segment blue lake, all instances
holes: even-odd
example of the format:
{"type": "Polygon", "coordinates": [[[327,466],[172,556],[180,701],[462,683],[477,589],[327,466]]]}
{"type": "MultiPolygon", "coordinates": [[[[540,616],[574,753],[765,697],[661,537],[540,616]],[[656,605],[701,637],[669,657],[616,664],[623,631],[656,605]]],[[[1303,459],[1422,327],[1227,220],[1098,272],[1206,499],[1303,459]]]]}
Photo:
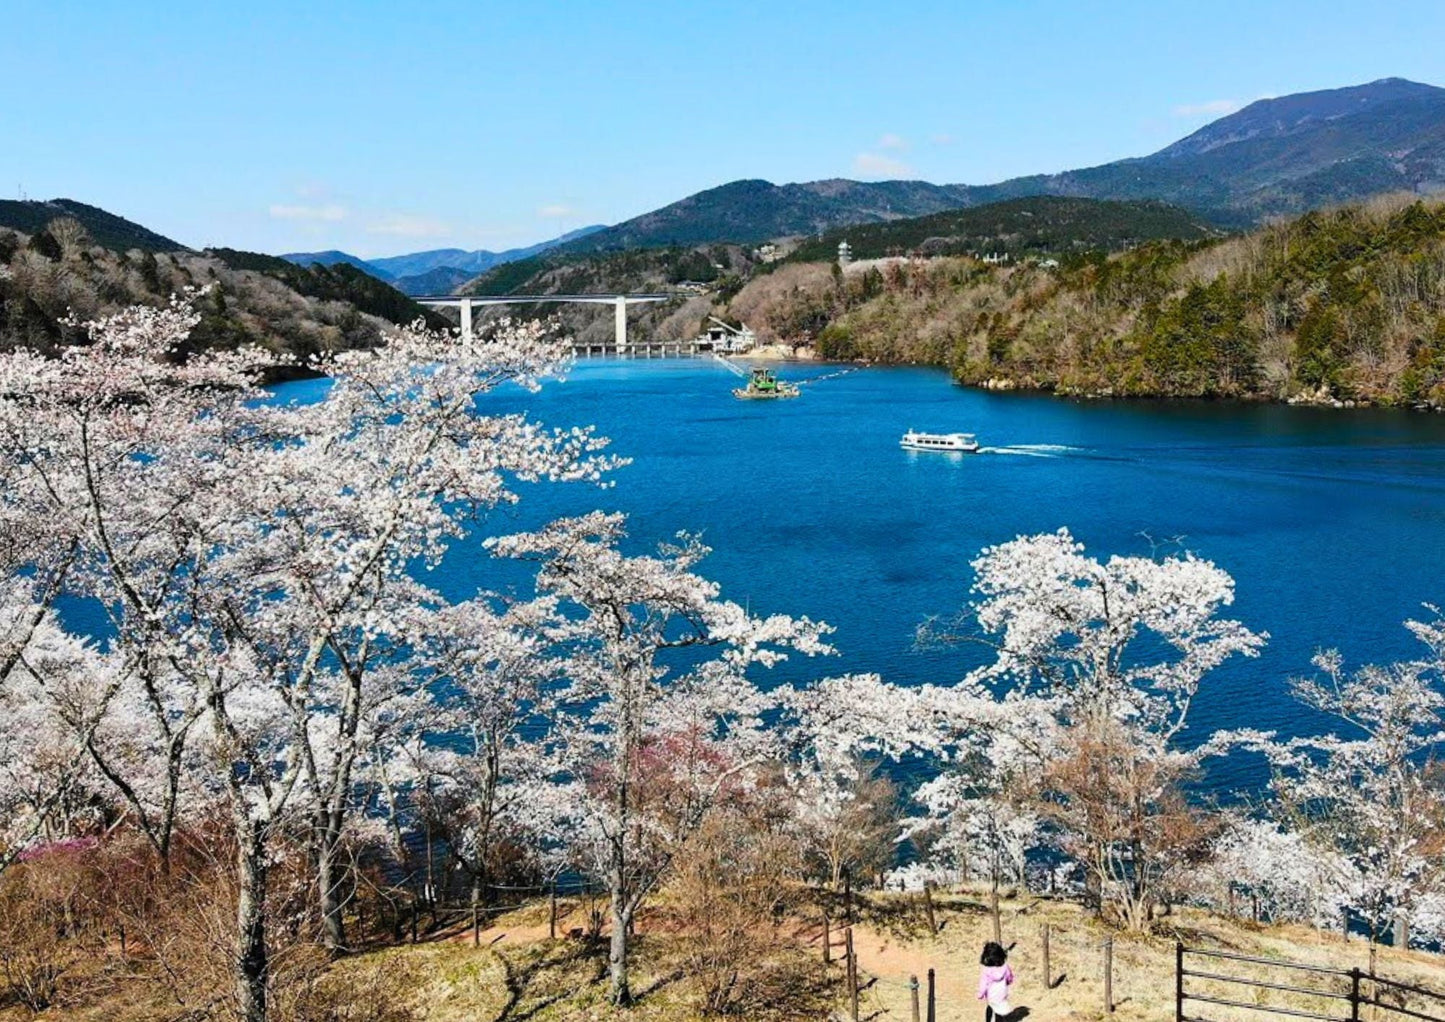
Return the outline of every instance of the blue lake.
{"type": "MultiPolygon", "coordinates": [[[[779,678],[798,679],[848,671],[873,671],[902,684],[955,681],[972,663],[969,650],[917,650],[914,629],[929,615],[955,613],[967,599],[972,561],[982,547],[1026,533],[1069,527],[1094,555],[1150,553],[1150,541],[1183,536],[1186,547],[1228,569],[1238,584],[1232,615],[1272,636],[1260,659],[1233,662],[1206,681],[1191,717],[1190,734],[1199,740],[1216,728],[1245,725],[1293,732],[1321,725],[1303,718],[1286,691],[1289,677],[1308,672],[1316,648],[1337,646],[1351,663],[1415,656],[1420,651],[1401,623],[1428,602],[1445,603],[1445,417],[1420,413],[1192,402],[1076,402],[1037,395],[998,394],[956,387],[942,371],[909,368],[863,369],[807,386],[796,401],[738,401],[730,395],[738,380],[723,367],[705,360],[579,361],[565,382],[548,384],[540,394],[493,394],[487,406],[524,410],[549,426],[595,425],[631,463],[614,474],[615,487],[527,485],[520,506],[495,514],[481,533],[514,531],[598,507],[628,512],[635,549],[650,547],[684,529],[699,532],[714,551],[700,570],[757,613],[806,615],[832,623],[839,657],[793,661],[776,670],[779,678]],[[975,456],[903,452],[897,438],[908,429],[975,432],[988,450],[975,456]]],[[[497,564],[470,541],[449,557],[432,582],[455,599],[515,582],[514,566],[497,564]]],[[[1255,766],[1239,762],[1211,768],[1211,785],[1259,784],[1255,766]]],[[[838,370],[831,366],[787,366],[781,375],[798,381],[838,370]]]]}

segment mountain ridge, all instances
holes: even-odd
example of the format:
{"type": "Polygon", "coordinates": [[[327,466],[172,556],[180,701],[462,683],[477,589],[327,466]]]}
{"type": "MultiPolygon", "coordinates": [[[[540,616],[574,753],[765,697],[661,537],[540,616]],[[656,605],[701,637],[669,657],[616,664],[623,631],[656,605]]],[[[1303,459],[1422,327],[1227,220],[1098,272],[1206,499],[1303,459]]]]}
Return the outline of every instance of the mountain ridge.
{"type": "Polygon", "coordinates": [[[340,250],[286,253],[278,257],[301,266],[347,264],[368,273],[410,295],[437,293],[436,286],[449,279],[468,280],[498,265],[528,258],[603,229],[604,225],[592,225],[565,233],[555,238],[531,245],[496,252],[482,249],[443,248],[370,259],[364,259],[340,250]]]}
{"type": "Polygon", "coordinates": [[[96,244],[113,251],[124,252],[133,249],[151,252],[188,251],[186,246],[137,223],[98,207],[66,198],[56,198],[49,200],[0,200],[0,227],[10,228],[27,235],[35,235],[56,219],[71,218],[77,220],[96,244]]]}
{"type": "Polygon", "coordinates": [[[1152,199],[1180,206],[1225,227],[1240,228],[1323,205],[1339,204],[1395,190],[1428,193],[1445,190],[1445,89],[1400,78],[1385,78],[1369,83],[1258,100],[1153,153],[1059,173],[1030,175],[983,185],[898,181],[864,182],[836,179],[778,185],[761,179],[744,179],[709,188],[559,248],[580,252],[712,243],[757,243],[791,235],[814,235],[839,227],[917,216],[1037,195],[1121,200],[1152,199]]]}

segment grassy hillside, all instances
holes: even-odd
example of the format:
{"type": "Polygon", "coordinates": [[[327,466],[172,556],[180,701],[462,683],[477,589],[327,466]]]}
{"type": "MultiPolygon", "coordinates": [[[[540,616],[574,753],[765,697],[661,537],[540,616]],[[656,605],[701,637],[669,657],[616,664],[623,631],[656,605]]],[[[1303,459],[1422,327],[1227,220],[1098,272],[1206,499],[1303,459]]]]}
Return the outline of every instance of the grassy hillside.
{"type": "Polygon", "coordinates": [[[822,264],[810,264],[754,280],[732,302],[730,312],[765,332],[788,340],[813,339],[826,357],[948,364],[962,382],[1058,390],[1063,393],[1293,398],[1445,406],[1445,204],[1381,199],[1366,206],[1313,213],[1236,238],[1200,242],[1158,241],[1110,258],[1098,256],[1050,271],[1035,266],[989,267],[967,258],[856,264],[841,279],[822,264]]]}
{"type": "MultiPolygon", "coordinates": [[[[558,938],[549,940],[546,903],[534,903],[497,916],[474,940],[464,919],[424,935],[419,943],[367,949],[328,965],[318,956],[312,971],[277,990],[287,1018],[332,1022],[496,1022],[519,1018],[542,1022],[693,1022],[723,1016],[779,1022],[849,1017],[840,906],[833,900],[832,963],[822,963],[821,905],[816,900],[749,935],[717,964],[707,952],[721,951],[681,936],[671,898],[644,912],[637,928],[637,1004],[626,1010],[606,1003],[606,942],[565,935],[588,926],[586,900],[561,899],[558,938]],[[737,985],[726,1011],[705,1011],[709,966],[735,969],[737,985]]],[[[1177,909],[1148,936],[1112,933],[1074,903],[1006,889],[1000,902],[1000,927],[1016,977],[1012,1000],[1038,1020],[1168,1022],[1174,1015],[1174,941],[1255,957],[1343,970],[1357,968],[1428,989],[1445,990],[1445,962],[1426,951],[1404,952],[1302,927],[1259,924],[1191,908],[1177,909]],[[1113,935],[1113,1014],[1104,1013],[1102,941],[1113,935]],[[1042,930],[1050,928],[1050,976],[1043,974],[1042,930]]],[[[935,934],[916,894],[870,892],[857,898],[854,943],[858,957],[860,1018],[908,1019],[911,1011],[910,979],[918,978],[920,1009],[927,1011],[927,972],[934,970],[938,1022],[971,1022],[981,1016],[976,994],[979,947],[993,935],[986,891],[968,888],[935,896],[935,934]]],[[[118,971],[109,975],[68,975],[59,1016],[78,1022],[118,1022],[189,1017],[148,977],[118,971]]],[[[1326,1013],[1341,1006],[1318,997],[1189,980],[1189,991],[1252,1001],[1259,1006],[1326,1013]]],[[[1228,973],[1299,986],[1302,977],[1270,967],[1229,965],[1228,973]]],[[[1209,1016],[1221,1022],[1260,1018],[1259,1012],[1214,1007],[1209,1016]]],[[[33,1018],[24,1008],[0,1006],[0,1022],[33,1018]]],[[[1413,996],[1407,1007],[1430,1013],[1431,1002],[1413,996]]]]}
{"type": "Polygon", "coordinates": [[[1148,240],[1169,239],[1195,240],[1219,235],[1219,231],[1197,216],[1177,207],[1150,201],[1123,202],[1056,197],[1030,197],[926,216],[838,229],[803,243],[788,257],[792,261],[825,261],[835,257],[839,242],[847,240],[856,259],[915,253],[928,256],[1002,253],[1016,259],[1032,255],[1064,255],[1098,249],[1116,251],[1148,240]]]}

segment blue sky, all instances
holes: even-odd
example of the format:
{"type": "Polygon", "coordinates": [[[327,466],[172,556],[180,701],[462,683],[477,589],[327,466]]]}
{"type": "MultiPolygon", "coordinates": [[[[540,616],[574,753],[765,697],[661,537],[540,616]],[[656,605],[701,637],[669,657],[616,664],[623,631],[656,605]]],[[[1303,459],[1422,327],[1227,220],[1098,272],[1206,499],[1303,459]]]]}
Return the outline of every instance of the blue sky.
{"type": "Polygon", "coordinates": [[[595,222],[615,222],[728,180],[909,177],[949,183],[982,183],[1146,154],[1254,98],[1400,76],[1445,85],[1445,4],[1434,2],[967,2],[582,3],[268,2],[186,4],[6,0],[0,11],[0,197],[72,197],[105,207],[194,246],[221,244],[269,252],[338,247],[367,257],[441,247],[505,249],[595,222]]]}

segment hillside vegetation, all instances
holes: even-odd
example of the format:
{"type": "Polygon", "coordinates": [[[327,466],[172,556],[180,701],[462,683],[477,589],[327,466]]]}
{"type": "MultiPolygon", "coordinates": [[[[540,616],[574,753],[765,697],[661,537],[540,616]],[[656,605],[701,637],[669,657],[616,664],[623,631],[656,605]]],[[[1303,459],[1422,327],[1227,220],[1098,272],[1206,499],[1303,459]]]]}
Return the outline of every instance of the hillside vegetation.
{"type": "MultiPolygon", "coordinates": [[[[552,253],[497,266],[459,289],[459,293],[481,295],[609,293],[679,291],[677,300],[633,307],[628,314],[629,328],[642,335],[664,339],[689,339],[700,330],[716,296],[732,296],[758,265],[749,249],[735,245],[702,245],[583,255],[552,253]],[[682,290],[681,285],[689,283],[708,289],[682,290]]],[[[494,308],[484,318],[541,316],[555,319],[564,332],[584,343],[609,341],[615,334],[610,307],[556,304],[494,308]]]]}
{"type": "Polygon", "coordinates": [[[7,227],[24,234],[33,235],[55,220],[65,218],[73,219],[81,225],[95,245],[119,252],[135,249],[153,252],[166,252],[184,250],[185,246],[136,223],[102,209],[69,199],[60,198],[47,201],[23,200],[0,200],[0,227],[7,227]]]}
{"type": "Polygon", "coordinates": [[[754,244],[779,237],[816,235],[842,227],[891,221],[1031,196],[1162,201],[1186,208],[1216,224],[1238,228],[1328,205],[1357,201],[1393,191],[1433,192],[1445,181],[1445,89],[1392,77],[1356,86],[1259,100],[1154,153],[1052,174],[1036,174],[989,184],[937,184],[921,181],[864,182],[836,179],[782,185],[752,178],[710,188],[560,247],[573,253],[727,242],[754,244]]]}
{"type": "Polygon", "coordinates": [[[80,222],[66,216],[28,235],[0,229],[0,350],[24,346],[46,351],[82,340],[85,331],[62,321],[71,316],[82,322],[134,304],[159,305],[186,288],[212,286],[213,290],[197,307],[204,317],[189,339],[193,347],[263,346],[292,361],[320,351],[375,345],[389,321],[410,321],[425,311],[395,290],[348,266],[302,268],[274,257],[230,250],[154,252],[137,248],[117,252],[97,244],[80,222]]]}
{"type": "Polygon", "coordinates": [[[841,226],[918,216],[971,205],[968,188],[917,181],[860,182],[838,179],[777,185],[762,179],[734,181],[693,195],[560,247],[563,252],[580,253],[650,247],[676,247],[720,242],[757,243],[784,236],[814,234],[841,226]]]}
{"type": "Polygon", "coordinates": [[[342,301],[350,303],[360,311],[396,323],[405,323],[421,318],[434,328],[444,327],[447,322],[443,317],[418,304],[405,294],[361,269],[344,262],[328,265],[317,263],[304,268],[280,257],[221,248],[207,250],[206,254],[218,258],[233,270],[251,270],[280,280],[302,295],[327,301],[342,301]]]}
{"type": "Polygon", "coordinates": [[[1031,255],[1064,255],[1095,250],[1118,251],[1148,240],[1170,239],[1195,240],[1218,236],[1221,232],[1188,211],[1159,202],[1122,202],[1046,196],[1018,199],[926,216],[837,229],[802,243],[789,255],[789,261],[824,261],[835,258],[839,242],[847,240],[854,258],[873,258],[914,253],[927,256],[1001,254],[1016,259],[1031,255]]]}
{"type": "MultiPolygon", "coordinates": [[[[699,954],[715,948],[685,935],[689,907],[671,889],[637,923],[637,970],[644,992],[632,1008],[616,1008],[605,1000],[606,928],[591,938],[588,898],[559,898],[557,938],[549,938],[548,905],[535,902],[495,914],[474,939],[465,916],[424,935],[419,943],[365,948],[332,964],[311,948],[286,968],[284,1003],[291,1016],[307,1022],[500,1022],[511,1017],[556,1022],[633,1019],[639,1022],[689,1022],[721,1016],[782,1021],[849,1017],[840,898],[834,892],[814,891],[783,917],[731,935],[736,957],[712,962],[699,954]],[[736,970],[734,997],[721,1012],[709,1003],[710,981],[730,967],[736,970]],[[827,903],[833,918],[831,963],[822,962],[821,913],[827,903]]],[[[1017,979],[1013,1001],[1039,1019],[1080,1020],[1109,1017],[1122,1022],[1167,1022],[1174,1018],[1174,942],[1329,969],[1374,968],[1378,975],[1432,989],[1445,989],[1445,966],[1435,954],[1380,946],[1295,924],[1265,925],[1193,908],[1176,908],[1153,935],[1115,934],[1075,903],[1006,887],[1000,899],[1000,927],[1017,979]],[[1102,941],[1114,937],[1113,1013],[1104,1014],[1102,941]],[[1043,980],[1042,930],[1050,926],[1050,985],[1043,980]]],[[[976,988],[978,948],[993,935],[987,890],[967,886],[933,895],[938,932],[930,933],[920,893],[868,892],[855,897],[861,1017],[906,1020],[911,1012],[910,979],[920,981],[920,1004],[926,1006],[927,970],[935,970],[938,1022],[971,1022],[979,1016],[976,988]]],[[[121,1022],[186,1017],[173,998],[137,971],[116,976],[70,976],[62,1011],[77,1022],[121,1022]]],[[[1287,991],[1263,991],[1190,980],[1188,990],[1218,997],[1255,997],[1260,1006],[1324,1012],[1340,1004],[1287,991]]],[[[1299,977],[1284,970],[1234,965],[1228,973],[1271,982],[1296,982],[1299,977]]],[[[1259,1013],[1215,1007],[1218,1022],[1245,1022],[1259,1013]]],[[[0,1008],[0,1022],[18,1022],[36,1017],[19,1005],[0,1008]]],[[[1408,1007],[1429,1012],[1431,1001],[1416,996],[1408,1007]]],[[[185,959],[182,980],[196,966],[185,959]]]]}
{"type": "Polygon", "coordinates": [[[751,282],[731,303],[730,312],[776,338],[815,340],[820,353],[832,358],[947,364],[962,382],[1102,395],[1258,397],[1445,406],[1445,204],[1390,199],[1306,215],[1225,241],[1152,243],[1108,258],[1099,255],[1049,270],[1033,265],[991,267],[967,258],[856,263],[845,276],[820,263],[799,266],[751,282]]]}

